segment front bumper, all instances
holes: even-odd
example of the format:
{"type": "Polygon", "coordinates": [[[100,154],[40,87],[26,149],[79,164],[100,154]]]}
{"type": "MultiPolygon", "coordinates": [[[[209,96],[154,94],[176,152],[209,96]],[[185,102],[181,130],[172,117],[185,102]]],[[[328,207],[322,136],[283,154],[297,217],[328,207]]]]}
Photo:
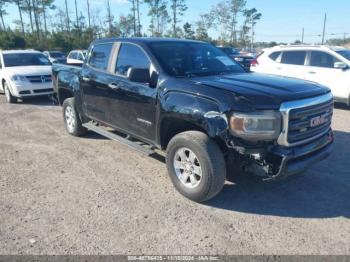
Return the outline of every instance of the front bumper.
{"type": "Polygon", "coordinates": [[[20,98],[48,95],[53,94],[53,87],[52,82],[38,83],[24,82],[26,83],[12,83],[11,86],[11,92],[13,96],[20,98]]]}
{"type": "Polygon", "coordinates": [[[294,175],[299,174],[307,170],[310,166],[315,164],[323,160],[328,157],[331,153],[332,149],[332,145],[334,141],[333,131],[331,129],[327,134],[316,140],[307,144],[296,147],[290,148],[275,147],[271,149],[269,153],[282,159],[277,173],[265,179],[265,181],[274,181],[282,179],[294,175]]]}

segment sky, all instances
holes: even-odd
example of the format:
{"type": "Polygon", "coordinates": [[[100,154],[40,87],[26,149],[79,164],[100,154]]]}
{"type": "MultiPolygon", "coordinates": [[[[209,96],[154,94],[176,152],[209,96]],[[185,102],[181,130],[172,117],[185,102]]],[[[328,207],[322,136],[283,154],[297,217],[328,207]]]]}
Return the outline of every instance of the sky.
{"type": "MultiPolygon", "coordinates": [[[[325,13],[327,13],[326,35],[326,39],[333,38],[342,38],[345,32],[350,39],[350,0],[247,0],[247,8],[255,8],[262,14],[262,18],[255,27],[255,41],[263,41],[268,42],[272,41],[289,43],[297,40],[301,40],[302,31],[303,27],[305,31],[305,43],[317,43],[321,41],[321,36],[323,28],[323,22],[325,13]]],[[[194,23],[201,14],[209,12],[214,5],[223,0],[187,0],[188,9],[181,21],[194,23]]],[[[127,0],[110,0],[113,15],[117,17],[121,14],[127,15],[130,11],[130,5],[127,0]]],[[[106,0],[90,0],[93,9],[104,21],[106,14],[106,0]]],[[[12,21],[18,19],[18,10],[13,6],[8,6],[6,9],[9,15],[5,17],[6,23],[11,24],[12,21]]],[[[144,29],[148,28],[149,19],[147,16],[147,10],[146,5],[142,5],[141,10],[141,19],[144,29]]],[[[80,12],[87,13],[86,0],[77,0],[80,12]]],[[[74,0],[68,0],[72,18],[72,20],[75,14],[74,9],[74,0]]],[[[64,0],[56,0],[55,4],[62,9],[64,5],[64,0]]],[[[215,38],[219,34],[214,30],[210,30],[210,36],[215,38]]]]}

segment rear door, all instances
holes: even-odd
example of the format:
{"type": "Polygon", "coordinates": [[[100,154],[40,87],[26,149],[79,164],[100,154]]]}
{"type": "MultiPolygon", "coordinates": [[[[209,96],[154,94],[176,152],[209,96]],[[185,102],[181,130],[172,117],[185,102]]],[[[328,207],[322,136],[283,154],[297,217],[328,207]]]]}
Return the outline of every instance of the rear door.
{"type": "Polygon", "coordinates": [[[280,57],[280,62],[276,67],[276,74],[283,76],[291,77],[301,79],[305,79],[305,68],[306,58],[307,52],[302,50],[296,50],[292,51],[283,51],[280,57]]]}
{"type": "Polygon", "coordinates": [[[155,141],[155,132],[156,98],[157,92],[156,87],[152,87],[147,83],[137,83],[129,81],[127,76],[129,68],[137,68],[148,69],[151,75],[155,71],[150,59],[142,47],[132,43],[121,43],[119,46],[118,56],[115,62],[115,71],[114,88],[109,88],[111,101],[110,105],[111,119],[112,125],[126,131],[131,134],[152,142],[155,141]]]}
{"type": "Polygon", "coordinates": [[[80,85],[82,93],[84,110],[87,116],[95,120],[106,123],[110,123],[109,106],[109,97],[110,93],[109,85],[114,79],[114,75],[110,72],[109,63],[114,44],[112,43],[104,43],[102,44],[98,44],[92,47],[87,63],[82,68],[80,79],[80,85]]]}
{"type": "Polygon", "coordinates": [[[336,62],[343,62],[331,54],[324,51],[310,51],[309,56],[308,63],[306,69],[306,80],[312,81],[326,86],[330,88],[334,96],[338,98],[348,98],[349,93],[348,84],[348,74],[347,70],[339,69],[335,68],[334,66],[336,62]]]}

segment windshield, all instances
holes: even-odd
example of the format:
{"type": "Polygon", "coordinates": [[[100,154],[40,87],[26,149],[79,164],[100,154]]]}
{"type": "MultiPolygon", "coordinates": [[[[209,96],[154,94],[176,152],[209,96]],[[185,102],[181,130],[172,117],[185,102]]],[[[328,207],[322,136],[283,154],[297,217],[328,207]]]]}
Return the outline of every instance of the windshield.
{"type": "Polygon", "coordinates": [[[50,52],[50,57],[54,58],[58,58],[58,59],[62,58],[63,59],[65,58],[65,54],[61,52],[55,51],[54,52],[50,52]]]}
{"type": "Polygon", "coordinates": [[[4,63],[6,67],[27,66],[44,66],[51,65],[50,61],[49,61],[45,55],[37,53],[13,53],[9,54],[5,54],[3,55],[4,63]]]}
{"type": "Polygon", "coordinates": [[[338,51],[336,52],[345,58],[350,61],[350,50],[340,50],[342,51],[338,51]]]}
{"type": "Polygon", "coordinates": [[[223,52],[217,48],[211,45],[203,43],[181,42],[161,42],[159,43],[154,43],[150,44],[152,51],[168,74],[178,77],[183,77],[202,76],[226,74],[231,73],[240,73],[245,72],[244,69],[235,62],[223,52]]]}

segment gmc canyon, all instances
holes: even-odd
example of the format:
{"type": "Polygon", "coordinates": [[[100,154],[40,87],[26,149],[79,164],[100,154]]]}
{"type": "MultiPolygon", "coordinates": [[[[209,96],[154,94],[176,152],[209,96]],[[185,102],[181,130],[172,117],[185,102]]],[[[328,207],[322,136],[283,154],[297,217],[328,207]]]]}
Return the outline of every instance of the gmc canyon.
{"type": "Polygon", "coordinates": [[[170,39],[144,38],[121,39],[119,38],[98,40],[92,43],[82,67],[54,64],[53,69],[53,81],[58,100],[63,107],[63,115],[66,128],[69,134],[76,136],[82,136],[89,130],[120,142],[148,155],[154,154],[153,148],[166,151],[166,164],[170,178],[178,191],[189,199],[199,202],[207,201],[217,195],[223,187],[226,179],[227,172],[233,172],[235,165],[247,172],[261,176],[265,181],[274,181],[303,172],[312,165],[324,159],[330,154],[333,141],[333,133],[331,127],[333,111],[333,96],[328,88],[309,82],[294,79],[247,72],[224,53],[212,45],[197,41],[170,39]]]}

